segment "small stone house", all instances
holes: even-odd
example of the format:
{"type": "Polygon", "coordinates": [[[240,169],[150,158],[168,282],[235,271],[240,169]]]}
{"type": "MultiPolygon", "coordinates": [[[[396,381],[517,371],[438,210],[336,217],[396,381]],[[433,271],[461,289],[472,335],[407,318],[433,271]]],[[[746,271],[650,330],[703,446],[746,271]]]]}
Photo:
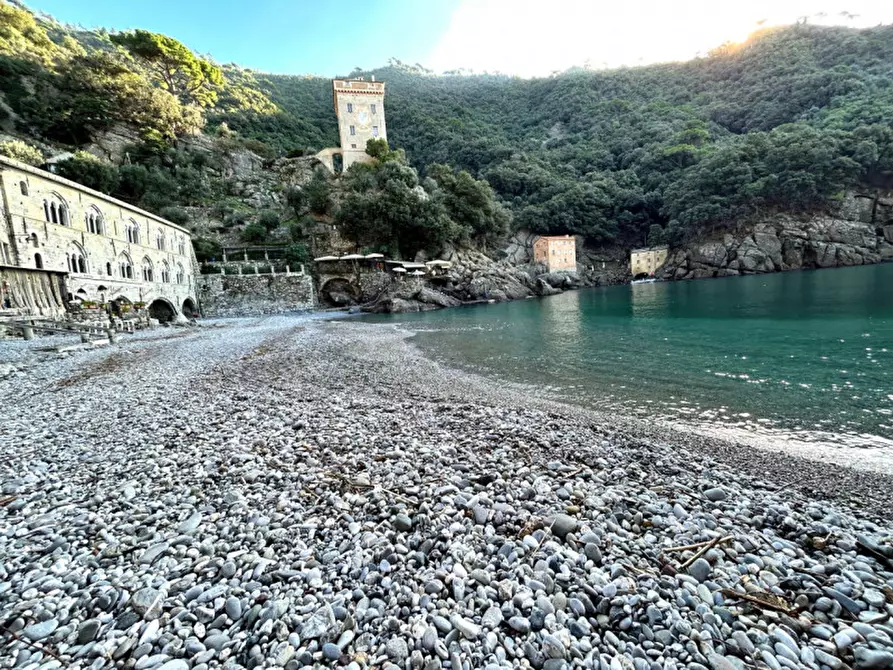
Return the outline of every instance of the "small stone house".
{"type": "Polygon", "coordinates": [[[568,235],[561,236],[542,236],[536,239],[533,244],[534,258],[535,263],[545,265],[549,272],[562,271],[576,271],[576,240],[574,236],[568,235]]]}
{"type": "Polygon", "coordinates": [[[634,278],[642,275],[649,276],[653,276],[657,269],[661,267],[666,261],[668,256],[668,247],[663,246],[656,247],[635,249],[631,251],[630,260],[630,265],[631,273],[634,278]]]}

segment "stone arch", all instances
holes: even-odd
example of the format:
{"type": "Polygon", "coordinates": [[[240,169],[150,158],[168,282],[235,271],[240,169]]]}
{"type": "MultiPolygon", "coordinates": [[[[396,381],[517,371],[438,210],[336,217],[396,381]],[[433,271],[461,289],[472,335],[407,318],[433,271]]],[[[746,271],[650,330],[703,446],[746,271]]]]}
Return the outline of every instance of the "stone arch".
{"type": "Polygon", "coordinates": [[[351,283],[349,279],[342,277],[334,277],[327,280],[322,284],[319,294],[321,300],[327,305],[336,307],[353,305],[356,304],[359,297],[359,292],[354,284],[351,283]]]}
{"type": "Polygon", "coordinates": [[[157,298],[148,305],[149,317],[156,319],[161,323],[167,323],[175,319],[177,314],[176,309],[173,304],[166,299],[162,298],[157,298]]]}
{"type": "Polygon", "coordinates": [[[649,273],[645,272],[640,272],[633,276],[633,280],[635,281],[637,280],[646,279],[650,277],[649,273]]]}
{"type": "Polygon", "coordinates": [[[190,318],[197,314],[197,310],[194,301],[190,298],[186,298],[182,304],[182,313],[188,318],[190,318]]]}

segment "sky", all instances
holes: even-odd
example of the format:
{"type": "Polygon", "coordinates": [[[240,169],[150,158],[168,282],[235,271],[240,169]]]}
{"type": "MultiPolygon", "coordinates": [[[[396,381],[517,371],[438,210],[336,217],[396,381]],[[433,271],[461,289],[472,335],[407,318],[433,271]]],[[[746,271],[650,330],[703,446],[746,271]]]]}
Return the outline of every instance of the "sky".
{"type": "Polygon", "coordinates": [[[251,0],[77,0],[32,0],[28,6],[68,23],[119,30],[139,27],[175,37],[197,52],[212,56],[218,63],[233,63],[268,72],[343,77],[356,67],[369,69],[383,65],[392,57],[411,64],[419,63],[437,72],[466,68],[477,72],[496,71],[523,76],[545,76],[554,71],[585,65],[601,68],[689,59],[727,41],[740,42],[757,27],[790,24],[805,16],[809,22],[863,27],[893,22],[893,0],[535,0],[251,0]]]}

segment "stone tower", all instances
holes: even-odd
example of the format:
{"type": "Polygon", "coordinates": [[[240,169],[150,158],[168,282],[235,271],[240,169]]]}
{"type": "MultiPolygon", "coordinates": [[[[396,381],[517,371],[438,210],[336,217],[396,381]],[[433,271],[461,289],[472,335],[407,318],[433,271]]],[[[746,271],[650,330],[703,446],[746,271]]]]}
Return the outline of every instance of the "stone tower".
{"type": "Polygon", "coordinates": [[[366,144],[369,139],[378,138],[387,139],[383,99],[384,101],[384,82],[368,81],[361,79],[333,79],[334,102],[339,128],[340,144],[343,156],[343,169],[347,170],[353,163],[367,160],[368,156],[365,152],[366,144]]]}

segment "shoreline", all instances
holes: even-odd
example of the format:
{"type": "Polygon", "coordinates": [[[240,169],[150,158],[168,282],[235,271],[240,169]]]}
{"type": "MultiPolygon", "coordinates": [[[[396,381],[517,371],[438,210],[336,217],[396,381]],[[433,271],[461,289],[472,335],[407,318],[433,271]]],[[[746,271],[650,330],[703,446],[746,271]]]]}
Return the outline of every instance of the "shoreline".
{"type": "MultiPolygon", "coordinates": [[[[781,478],[779,486],[809,489],[831,493],[838,500],[863,500],[866,487],[873,491],[872,500],[866,502],[882,520],[886,510],[893,508],[893,472],[871,467],[874,463],[860,467],[819,458],[809,445],[793,445],[765,444],[761,446],[720,435],[712,436],[699,432],[688,426],[630,416],[607,415],[593,408],[546,397],[530,395],[524,392],[533,388],[529,385],[505,382],[442,364],[427,355],[412,339],[416,333],[397,324],[365,323],[361,320],[331,322],[363,328],[393,330],[395,339],[404,349],[388,361],[388,365],[404,365],[407,359],[427,368],[419,383],[430,384],[433,376],[438,375],[442,384],[449,385],[460,383],[466,391],[494,403],[504,403],[508,406],[534,408],[574,418],[578,422],[595,426],[609,432],[618,431],[624,440],[662,442],[668,447],[686,450],[688,459],[700,457],[714,459],[734,468],[741,468],[781,478]],[[840,468],[838,472],[828,472],[832,468],[840,468]]],[[[380,346],[367,350],[368,357],[378,356],[389,347],[380,346]]],[[[830,458],[846,459],[848,454],[823,454],[830,458]]],[[[361,340],[362,336],[354,334],[351,339],[361,340]]]]}
{"type": "Polygon", "coordinates": [[[230,321],[175,337],[124,340],[119,347],[41,361],[25,375],[0,380],[11,413],[0,446],[8,458],[0,464],[0,605],[2,668],[73,667],[174,670],[337,667],[435,670],[532,668],[536,670],[677,668],[739,670],[755,667],[868,670],[893,661],[893,604],[885,595],[893,583],[889,477],[751,450],[525,395],[426,359],[402,330],[358,321],[269,317],[230,321]]]}

